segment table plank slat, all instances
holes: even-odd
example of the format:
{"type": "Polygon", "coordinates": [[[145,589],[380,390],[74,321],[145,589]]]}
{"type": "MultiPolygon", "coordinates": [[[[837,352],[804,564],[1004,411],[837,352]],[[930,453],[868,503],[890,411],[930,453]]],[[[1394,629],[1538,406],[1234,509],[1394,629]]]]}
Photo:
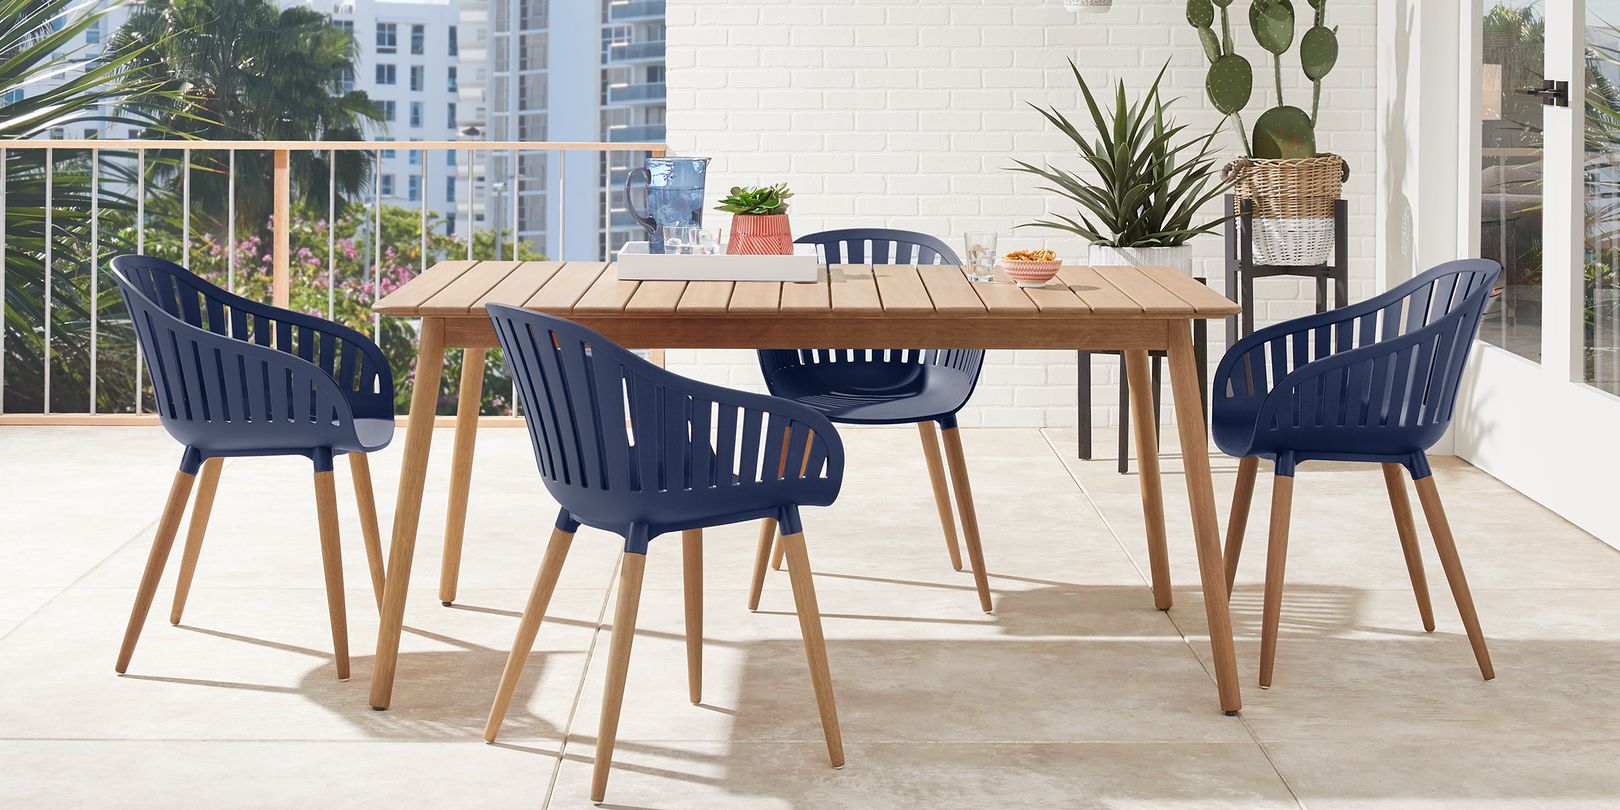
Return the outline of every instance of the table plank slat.
{"type": "Polygon", "coordinates": [[[516,306],[521,306],[526,302],[563,267],[563,262],[541,261],[528,261],[521,264],[496,286],[487,292],[475,303],[471,314],[478,314],[490,303],[516,306]]]}
{"type": "Polygon", "coordinates": [[[973,284],[973,290],[980,298],[989,314],[1027,314],[1039,311],[1033,301],[1001,270],[997,270],[994,283],[973,284]]]}
{"type": "Polygon", "coordinates": [[[883,309],[871,265],[829,265],[828,271],[832,310],[838,314],[865,313],[880,313],[883,309]]]}
{"type": "Polygon", "coordinates": [[[679,302],[688,284],[686,281],[676,281],[660,280],[642,282],[625,308],[626,314],[669,313],[675,312],[679,302]]]}
{"type": "Polygon", "coordinates": [[[1143,313],[1142,307],[1112,284],[1104,280],[1096,268],[1085,266],[1064,265],[1057,278],[1092,309],[1093,313],[1129,317],[1140,317],[1143,313]]]}
{"type": "Polygon", "coordinates": [[[686,288],[677,305],[677,311],[697,313],[723,313],[727,311],[730,300],[733,296],[734,282],[728,281],[695,281],[687,284],[686,288]]]}
{"type": "Polygon", "coordinates": [[[381,299],[374,304],[373,309],[381,314],[414,317],[420,314],[417,308],[476,264],[471,261],[445,261],[438,263],[381,299]]]}
{"type": "Polygon", "coordinates": [[[914,265],[889,264],[873,266],[873,272],[884,312],[900,313],[934,313],[936,309],[914,265]]]}
{"type": "Polygon", "coordinates": [[[1194,308],[1202,316],[1214,315],[1222,317],[1240,312],[1241,308],[1230,299],[1188,275],[1169,267],[1142,267],[1138,269],[1170,292],[1194,308]]]}
{"type": "Polygon", "coordinates": [[[565,316],[571,312],[574,305],[608,267],[607,263],[595,262],[568,262],[524,304],[528,308],[565,316]]]}
{"type": "Polygon", "coordinates": [[[753,315],[777,313],[782,299],[783,282],[737,282],[733,290],[728,305],[728,312],[753,315]]]}
{"type": "Polygon", "coordinates": [[[937,312],[944,314],[983,314],[987,309],[959,266],[948,265],[919,266],[918,274],[928,293],[937,312]]]}
{"type": "Polygon", "coordinates": [[[831,286],[828,269],[824,267],[819,271],[817,282],[783,282],[781,288],[780,312],[784,314],[797,313],[827,312],[831,310],[830,297],[831,286]]]}
{"type": "Polygon", "coordinates": [[[639,281],[626,281],[618,279],[617,274],[613,272],[603,271],[573,306],[573,312],[608,313],[622,312],[640,285],[639,281]]]}
{"type": "Polygon", "coordinates": [[[1138,268],[1131,266],[1111,266],[1097,269],[1103,279],[1117,288],[1141,306],[1146,315],[1191,316],[1194,308],[1166,289],[1138,268]]]}
{"type": "Polygon", "coordinates": [[[423,315],[464,315],[469,313],[476,302],[513,272],[521,263],[514,261],[482,261],[473,266],[422,304],[419,309],[423,315]]]}

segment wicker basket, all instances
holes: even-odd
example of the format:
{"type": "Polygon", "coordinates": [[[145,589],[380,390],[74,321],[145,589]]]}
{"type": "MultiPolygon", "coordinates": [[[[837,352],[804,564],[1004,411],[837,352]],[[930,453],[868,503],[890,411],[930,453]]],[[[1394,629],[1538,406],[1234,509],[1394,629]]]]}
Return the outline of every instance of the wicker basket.
{"type": "Polygon", "coordinates": [[[1234,180],[1233,193],[1235,201],[1253,200],[1254,206],[1254,232],[1252,236],[1255,263],[1261,265],[1305,266],[1326,264],[1332,255],[1334,242],[1333,207],[1348,173],[1347,165],[1341,157],[1333,154],[1320,154],[1310,158],[1288,159],[1238,158],[1224,168],[1224,176],[1234,180]]]}

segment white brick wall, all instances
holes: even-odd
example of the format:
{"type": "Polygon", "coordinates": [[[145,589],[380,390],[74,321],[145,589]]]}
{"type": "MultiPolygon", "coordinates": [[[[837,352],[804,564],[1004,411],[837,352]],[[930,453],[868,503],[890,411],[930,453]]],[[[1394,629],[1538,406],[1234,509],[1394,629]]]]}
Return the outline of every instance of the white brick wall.
{"type": "MultiPolygon", "coordinates": [[[[710,156],[709,195],[736,185],[786,181],[797,194],[791,214],[795,234],[840,227],[895,227],[929,232],[955,244],[965,230],[995,229],[1014,247],[1051,247],[1072,260],[1087,255],[1083,240],[1012,227],[1067,205],[1005,169],[1014,157],[1078,169],[1071,145],[1025,103],[1051,104],[1084,121],[1081,99],[1065,60],[1073,58],[1094,89],[1122,78],[1139,94],[1168,58],[1168,95],[1183,97],[1172,112],[1195,128],[1213,126],[1217,118],[1204,97],[1205,60],[1181,0],[1117,0],[1106,15],[1078,15],[1063,11],[1060,0],[667,0],[668,142],[677,154],[710,156]]],[[[1372,197],[1375,141],[1375,0],[1337,0],[1328,7],[1329,24],[1339,27],[1340,58],[1324,87],[1319,145],[1348,159],[1352,299],[1374,293],[1372,197]]],[[[992,352],[964,425],[1073,426],[1076,420],[1075,363],[1072,351],[992,352]]],[[[751,351],[671,351],[667,361],[679,372],[738,387],[759,388],[759,374],[751,351]]],[[[1256,282],[1263,322],[1310,312],[1315,295],[1304,282],[1272,278],[1256,282]]],[[[1247,31],[1245,3],[1233,3],[1235,36],[1256,69],[1256,96],[1248,122],[1273,98],[1269,64],[1247,31]]],[[[1115,423],[1118,362],[1097,358],[1094,367],[1093,417],[1100,424],[1115,423]]],[[[1195,241],[1196,264],[1218,290],[1224,285],[1219,234],[1195,241]]],[[[1291,104],[1308,105],[1309,90],[1292,52],[1284,61],[1284,89],[1291,104]]],[[[1225,326],[1211,324],[1211,363],[1220,358],[1225,326]]],[[[1238,152],[1236,136],[1226,133],[1232,155],[1238,152]]]]}

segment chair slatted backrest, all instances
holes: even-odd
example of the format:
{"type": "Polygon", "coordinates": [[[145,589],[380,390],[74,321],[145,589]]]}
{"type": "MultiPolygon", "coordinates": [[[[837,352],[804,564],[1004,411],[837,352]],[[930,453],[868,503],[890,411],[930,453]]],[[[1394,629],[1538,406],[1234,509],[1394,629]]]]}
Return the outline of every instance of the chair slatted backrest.
{"type": "Polygon", "coordinates": [[[1493,261],[1463,260],[1443,264],[1365,302],[1259,330],[1236,345],[1217,370],[1215,396],[1232,399],[1264,398],[1260,429],[1267,431],[1342,429],[1408,430],[1437,438],[1452,417],[1463,368],[1500,269],[1493,261]]]}
{"type": "MultiPolygon", "coordinates": [[[[273,349],[315,365],[340,388],[356,417],[389,418],[394,410],[392,374],[385,357],[370,339],[355,330],[328,321],[255,302],[219,288],[175,264],[150,256],[121,256],[113,259],[113,267],[121,279],[169,316],[218,336],[273,349]]],[[[239,376],[244,396],[262,400],[263,386],[252,384],[252,375],[239,376]]],[[[260,415],[267,411],[237,409],[240,413],[260,415]]],[[[217,370],[209,379],[237,370],[217,370]]],[[[235,396],[236,390],[220,392],[222,396],[235,396]]],[[[265,400],[265,408],[276,403],[265,400]]]]}
{"type": "Polygon", "coordinates": [[[805,408],[800,419],[772,405],[792,406],[784,401],[687,380],[655,366],[591,330],[567,320],[511,307],[491,305],[488,310],[518,388],[538,465],[546,485],[565,510],[600,521],[659,523],[684,505],[712,511],[741,489],[781,491],[786,503],[804,483],[836,491],[842,471],[841,445],[827,423],[805,408]]]}
{"type": "MultiPolygon", "coordinates": [[[[857,228],[824,231],[799,237],[795,243],[817,245],[818,256],[824,264],[881,264],[960,265],[961,261],[955,252],[940,239],[924,233],[894,229],[857,228]]],[[[984,355],[983,350],[947,349],[805,349],[801,350],[764,350],[759,353],[764,372],[821,363],[878,364],[896,367],[927,365],[953,369],[976,377],[984,355]]]]}

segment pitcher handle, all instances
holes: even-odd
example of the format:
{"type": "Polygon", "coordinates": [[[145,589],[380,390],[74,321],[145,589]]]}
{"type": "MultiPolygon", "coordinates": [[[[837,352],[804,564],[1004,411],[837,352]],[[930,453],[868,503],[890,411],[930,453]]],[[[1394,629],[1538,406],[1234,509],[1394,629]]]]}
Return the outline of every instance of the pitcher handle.
{"type": "Polygon", "coordinates": [[[653,219],[643,215],[636,207],[633,201],[633,196],[631,192],[633,182],[638,176],[642,178],[644,184],[650,186],[651,174],[647,168],[639,167],[631,170],[627,175],[624,188],[626,206],[630,215],[651,235],[656,228],[656,223],[653,219]]]}

